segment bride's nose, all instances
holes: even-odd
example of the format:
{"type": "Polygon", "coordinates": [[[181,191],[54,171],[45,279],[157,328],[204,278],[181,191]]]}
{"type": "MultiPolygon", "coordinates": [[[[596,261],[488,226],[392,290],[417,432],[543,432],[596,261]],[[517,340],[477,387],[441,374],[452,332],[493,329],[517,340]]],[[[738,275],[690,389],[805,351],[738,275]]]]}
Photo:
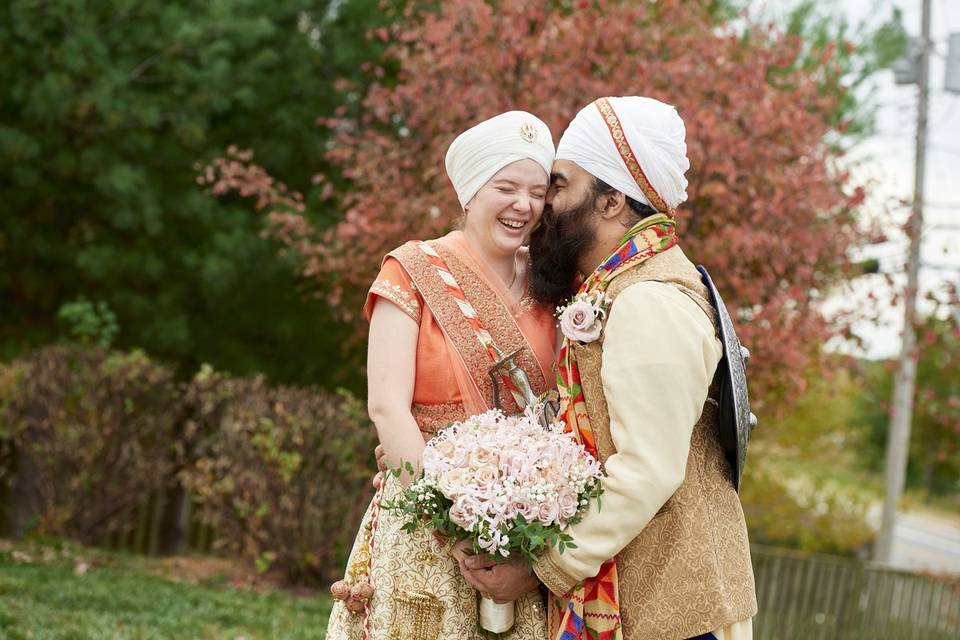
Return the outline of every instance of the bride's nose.
{"type": "Polygon", "coordinates": [[[532,199],[529,195],[523,194],[518,194],[514,202],[513,207],[515,211],[522,212],[532,211],[532,199]]]}

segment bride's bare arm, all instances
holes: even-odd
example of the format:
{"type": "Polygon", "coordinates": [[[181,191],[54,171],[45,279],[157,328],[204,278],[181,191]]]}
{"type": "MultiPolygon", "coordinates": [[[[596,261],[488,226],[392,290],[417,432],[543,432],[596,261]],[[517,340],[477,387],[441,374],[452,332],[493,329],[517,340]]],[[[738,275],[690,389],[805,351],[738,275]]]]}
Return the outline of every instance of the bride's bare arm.
{"type": "MultiPolygon", "coordinates": [[[[375,425],[379,440],[384,449],[386,464],[395,468],[409,461],[418,470],[424,441],[411,411],[416,368],[416,352],[419,328],[416,322],[397,306],[388,301],[380,301],[374,308],[370,323],[367,366],[368,380],[368,412],[375,425]]],[[[409,482],[409,477],[405,473],[402,477],[405,484],[409,482]]]]}

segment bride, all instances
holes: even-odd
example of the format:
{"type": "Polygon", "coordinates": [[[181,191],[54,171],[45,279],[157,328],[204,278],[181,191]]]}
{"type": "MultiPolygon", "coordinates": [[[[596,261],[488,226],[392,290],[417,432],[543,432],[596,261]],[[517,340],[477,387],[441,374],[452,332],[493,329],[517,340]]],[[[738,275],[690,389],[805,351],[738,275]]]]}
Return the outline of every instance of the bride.
{"type": "MultiPolygon", "coordinates": [[[[528,237],[542,213],[555,150],[549,128],[533,114],[513,110],[480,123],[455,138],[446,155],[446,169],[464,212],[462,228],[443,237],[425,242],[410,241],[386,255],[363,310],[370,323],[368,354],[368,408],[389,465],[397,468],[405,461],[418,461],[426,441],[441,427],[493,407],[493,384],[487,372],[498,356],[485,340],[483,330],[503,354],[519,350],[516,360],[529,377],[536,394],[550,388],[555,329],[552,310],[535,304],[527,294],[528,237]]],[[[345,578],[332,587],[336,600],[328,625],[327,640],[478,640],[484,636],[478,626],[477,594],[462,578],[449,544],[421,528],[411,535],[401,530],[402,518],[379,507],[393,496],[410,477],[386,476],[367,510],[349,558],[345,578]]],[[[515,604],[516,622],[504,637],[519,640],[538,640],[546,638],[545,612],[540,594],[534,590],[515,604]]],[[[519,411],[509,393],[500,395],[505,412],[519,411]]]]}

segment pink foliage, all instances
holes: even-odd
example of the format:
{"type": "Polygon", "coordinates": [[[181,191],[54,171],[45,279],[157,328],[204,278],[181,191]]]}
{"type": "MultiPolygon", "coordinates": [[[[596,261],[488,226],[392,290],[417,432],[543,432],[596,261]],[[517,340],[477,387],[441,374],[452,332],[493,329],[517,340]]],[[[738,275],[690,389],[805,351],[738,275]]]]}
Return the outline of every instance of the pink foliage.
{"type": "MultiPolygon", "coordinates": [[[[385,253],[408,239],[434,237],[447,231],[459,216],[459,206],[442,166],[445,150],[460,130],[507,109],[527,109],[547,121],[557,139],[577,110],[596,97],[606,95],[647,95],[676,105],[687,126],[691,167],[689,200],[679,212],[681,242],[689,255],[709,268],[739,323],[742,340],[755,354],[751,366],[754,391],[759,398],[801,387],[804,374],[820,367],[819,345],[843,327],[831,326],[817,307],[824,293],[849,277],[848,249],[865,241],[852,214],[865,195],[836,164],[838,154],[824,140],[843,127],[829,124],[841,90],[821,91],[822,81],[837,77],[833,50],[824,50],[820,67],[809,72],[792,68],[802,54],[802,41],[762,26],[735,29],[718,23],[697,0],[665,0],[655,3],[593,2],[557,9],[557,3],[504,0],[495,7],[481,0],[449,0],[433,11],[408,10],[388,29],[370,35],[391,43],[387,55],[400,65],[396,79],[373,82],[363,99],[363,115],[355,119],[341,115],[319,121],[335,133],[327,156],[354,187],[337,195],[343,217],[331,229],[312,229],[299,211],[300,199],[277,189],[267,175],[250,164],[246,175],[228,160],[214,170],[213,191],[244,190],[270,211],[275,236],[306,257],[307,274],[324,280],[334,301],[356,310],[385,253]]],[[[384,77],[382,67],[369,68],[372,78],[384,77]]]]}

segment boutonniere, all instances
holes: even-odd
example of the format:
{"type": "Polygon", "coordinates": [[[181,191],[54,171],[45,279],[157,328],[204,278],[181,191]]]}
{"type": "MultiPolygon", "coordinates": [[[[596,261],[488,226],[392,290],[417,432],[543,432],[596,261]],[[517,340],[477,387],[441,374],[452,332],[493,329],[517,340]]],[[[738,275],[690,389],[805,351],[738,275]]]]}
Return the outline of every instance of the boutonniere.
{"type": "Polygon", "coordinates": [[[602,327],[602,321],[605,317],[611,301],[602,290],[591,293],[579,293],[575,296],[565,305],[557,308],[556,313],[561,331],[566,338],[585,344],[595,341],[600,335],[602,327]]]}

